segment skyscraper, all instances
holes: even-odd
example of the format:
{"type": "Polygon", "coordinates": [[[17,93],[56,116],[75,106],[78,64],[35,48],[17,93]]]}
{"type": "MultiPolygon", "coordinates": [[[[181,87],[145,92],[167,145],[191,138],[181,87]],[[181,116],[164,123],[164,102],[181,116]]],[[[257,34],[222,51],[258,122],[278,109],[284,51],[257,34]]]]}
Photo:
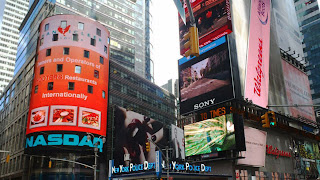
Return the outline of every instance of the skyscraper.
{"type": "Polygon", "coordinates": [[[150,43],[150,22],[150,14],[149,10],[150,6],[150,0],[144,1],[136,1],[136,2],[124,0],[119,1],[111,0],[112,1],[83,0],[79,1],[73,0],[59,0],[55,1],[30,1],[30,10],[21,27],[22,35],[27,33],[31,35],[27,36],[21,36],[21,42],[18,47],[17,59],[15,71],[15,75],[29,58],[24,55],[32,52],[35,48],[35,44],[36,42],[33,35],[36,31],[39,22],[46,17],[55,14],[78,14],[98,21],[109,29],[111,34],[110,47],[110,58],[120,63],[128,69],[145,78],[153,82],[153,63],[150,57],[150,53],[152,46],[150,43]],[[30,41],[27,45],[23,42],[30,41]],[[34,30],[29,31],[30,28],[34,30]]]}
{"type": "Polygon", "coordinates": [[[1,4],[0,9],[0,95],[4,89],[12,78],[15,64],[16,53],[19,37],[19,33],[18,29],[24,17],[28,10],[28,0],[22,0],[18,1],[12,0],[1,0],[0,3],[1,4]]]}
{"type": "Polygon", "coordinates": [[[294,0],[296,12],[301,32],[304,36],[303,41],[304,46],[303,51],[304,49],[304,55],[307,60],[307,69],[309,69],[308,73],[309,77],[311,91],[314,104],[320,104],[320,78],[319,73],[320,65],[319,61],[320,57],[320,41],[319,43],[320,35],[320,15],[319,6],[316,0],[294,0]]]}

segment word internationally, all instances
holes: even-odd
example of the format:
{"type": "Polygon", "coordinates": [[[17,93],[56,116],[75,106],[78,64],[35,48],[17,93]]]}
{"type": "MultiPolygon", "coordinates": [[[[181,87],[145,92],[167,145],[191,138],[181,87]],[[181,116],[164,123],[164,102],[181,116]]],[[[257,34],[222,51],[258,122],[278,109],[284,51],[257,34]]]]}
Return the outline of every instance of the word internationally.
{"type": "Polygon", "coordinates": [[[261,81],[264,75],[263,76],[262,65],[263,65],[262,62],[263,47],[262,46],[263,42],[262,39],[259,38],[258,56],[257,66],[255,67],[257,74],[257,75],[254,79],[255,83],[254,90],[254,94],[257,94],[260,98],[261,94],[261,81]]]}
{"type": "Polygon", "coordinates": [[[85,94],[81,93],[82,94],[74,93],[62,92],[60,93],[42,93],[42,98],[54,98],[59,97],[64,98],[62,97],[71,98],[75,98],[80,99],[87,100],[88,95],[87,97],[85,94]]]}
{"type": "Polygon", "coordinates": [[[278,160],[279,156],[286,157],[291,157],[291,153],[289,152],[279,150],[277,147],[273,147],[272,145],[266,145],[266,153],[271,155],[275,155],[278,160]]]}

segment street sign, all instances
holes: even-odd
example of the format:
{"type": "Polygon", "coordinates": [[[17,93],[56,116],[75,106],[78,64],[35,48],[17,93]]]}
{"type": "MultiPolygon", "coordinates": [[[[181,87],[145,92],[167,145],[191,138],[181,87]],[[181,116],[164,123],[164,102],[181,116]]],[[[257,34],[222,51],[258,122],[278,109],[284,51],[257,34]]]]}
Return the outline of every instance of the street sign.
{"type": "Polygon", "coordinates": [[[162,163],[161,152],[160,151],[156,151],[156,172],[157,178],[160,178],[162,173],[162,168],[161,161],[162,163]]]}
{"type": "Polygon", "coordinates": [[[182,2],[181,4],[181,0],[173,0],[176,6],[181,18],[183,21],[186,26],[186,19],[185,12],[182,2]]]}

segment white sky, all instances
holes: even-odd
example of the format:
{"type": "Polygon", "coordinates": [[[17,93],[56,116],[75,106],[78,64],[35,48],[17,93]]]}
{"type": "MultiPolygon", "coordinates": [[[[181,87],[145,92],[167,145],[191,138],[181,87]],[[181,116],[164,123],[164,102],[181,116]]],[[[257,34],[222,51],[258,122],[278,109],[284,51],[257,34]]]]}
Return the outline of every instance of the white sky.
{"type": "Polygon", "coordinates": [[[152,27],[153,33],[151,41],[153,45],[152,58],[154,62],[154,73],[155,83],[160,86],[166,83],[170,79],[178,79],[178,60],[183,56],[180,56],[179,40],[178,17],[178,12],[173,0],[153,0],[152,2],[151,13],[153,17],[152,20],[152,27]]]}

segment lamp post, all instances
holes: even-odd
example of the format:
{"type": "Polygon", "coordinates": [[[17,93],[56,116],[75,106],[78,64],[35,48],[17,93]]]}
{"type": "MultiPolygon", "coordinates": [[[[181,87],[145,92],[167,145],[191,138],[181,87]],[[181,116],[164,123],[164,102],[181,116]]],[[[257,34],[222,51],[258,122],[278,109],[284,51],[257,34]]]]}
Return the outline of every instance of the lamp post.
{"type": "MultiPolygon", "coordinates": [[[[103,138],[102,139],[102,140],[103,145],[106,141],[106,138],[104,136],[100,136],[99,135],[98,140],[97,142],[93,144],[94,148],[94,156],[95,158],[93,167],[94,171],[94,180],[98,179],[97,178],[97,163],[98,151],[99,139],[103,138]]],[[[96,137],[91,133],[87,133],[87,139],[88,141],[91,140],[91,136],[93,140],[96,137]]]]}

